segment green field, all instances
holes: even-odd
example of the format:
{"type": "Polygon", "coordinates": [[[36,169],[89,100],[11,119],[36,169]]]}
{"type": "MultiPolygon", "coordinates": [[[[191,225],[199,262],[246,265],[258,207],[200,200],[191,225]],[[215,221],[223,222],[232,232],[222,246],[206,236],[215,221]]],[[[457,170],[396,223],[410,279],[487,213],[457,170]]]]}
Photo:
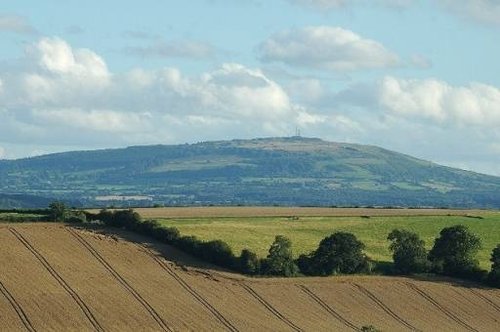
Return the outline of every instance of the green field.
{"type": "Polygon", "coordinates": [[[194,235],[204,240],[222,239],[228,243],[237,255],[244,248],[249,248],[255,251],[260,257],[265,257],[275,235],[281,234],[290,238],[293,243],[295,256],[308,252],[316,248],[320,240],[333,232],[341,230],[354,233],[358,238],[366,244],[366,253],[373,259],[379,261],[392,261],[388,247],[387,235],[393,228],[402,228],[416,232],[424,239],[428,248],[432,247],[433,241],[442,228],[458,224],[463,224],[482,239],[483,249],[478,253],[478,258],[482,267],[489,270],[490,266],[489,259],[493,248],[500,243],[500,212],[485,211],[471,217],[457,216],[412,216],[372,217],[368,218],[358,217],[301,217],[297,220],[284,217],[253,217],[219,218],[212,217],[202,218],[184,218],[158,219],[164,226],[173,226],[179,229],[182,235],[194,235]]]}

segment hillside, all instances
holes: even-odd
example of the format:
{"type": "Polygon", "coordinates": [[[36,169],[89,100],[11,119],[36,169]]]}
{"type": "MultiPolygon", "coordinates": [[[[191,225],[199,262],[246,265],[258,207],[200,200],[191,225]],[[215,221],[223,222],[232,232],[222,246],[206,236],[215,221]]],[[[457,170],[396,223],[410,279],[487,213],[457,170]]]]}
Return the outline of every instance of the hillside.
{"type": "Polygon", "coordinates": [[[292,137],[225,141],[178,145],[139,146],[120,149],[59,153],[32,158],[0,162],[0,186],[4,195],[25,195],[17,200],[0,198],[1,207],[21,207],[34,204],[27,195],[41,197],[40,201],[51,199],[62,199],[75,206],[114,206],[190,205],[287,205],[346,206],[367,205],[384,206],[484,207],[500,207],[500,178],[449,168],[377,147],[342,143],[334,143],[312,138],[292,137]]]}
{"type": "Polygon", "coordinates": [[[359,330],[361,326],[372,325],[385,331],[423,330],[458,331],[499,331],[500,291],[444,280],[440,282],[393,277],[365,277],[359,276],[322,278],[254,279],[213,269],[178,252],[174,249],[125,232],[112,234],[80,229],[62,225],[40,224],[0,224],[0,313],[0,330],[18,331],[67,330],[90,331],[135,331],[139,330],[170,331],[188,330],[203,331],[266,331],[346,331],[359,330]]]}

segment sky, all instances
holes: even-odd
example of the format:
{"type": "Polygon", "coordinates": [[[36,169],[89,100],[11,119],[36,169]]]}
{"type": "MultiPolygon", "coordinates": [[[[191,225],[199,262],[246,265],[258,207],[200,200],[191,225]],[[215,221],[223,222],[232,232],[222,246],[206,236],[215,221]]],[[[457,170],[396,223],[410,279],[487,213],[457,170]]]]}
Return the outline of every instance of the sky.
{"type": "Polygon", "coordinates": [[[262,137],[293,136],[298,128],[302,135],[332,141],[375,145],[446,165],[500,176],[500,0],[128,0],[87,1],[65,0],[1,0],[0,5],[0,159],[14,159],[61,151],[123,147],[133,145],[193,143],[199,141],[262,137]]]}

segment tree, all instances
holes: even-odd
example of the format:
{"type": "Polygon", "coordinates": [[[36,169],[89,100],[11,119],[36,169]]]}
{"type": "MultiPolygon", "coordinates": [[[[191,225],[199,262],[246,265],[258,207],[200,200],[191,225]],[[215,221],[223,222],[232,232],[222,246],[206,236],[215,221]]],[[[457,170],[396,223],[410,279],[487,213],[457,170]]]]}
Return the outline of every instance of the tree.
{"type": "Polygon", "coordinates": [[[242,273],[250,275],[255,275],[260,273],[260,261],[256,254],[250,250],[248,249],[243,249],[239,258],[239,268],[242,273]]]}
{"type": "Polygon", "coordinates": [[[292,246],[291,240],[281,235],[277,235],[274,241],[269,250],[269,254],[263,263],[264,273],[269,275],[284,276],[288,277],[296,275],[298,272],[298,268],[293,259],[292,246]]]}
{"type": "Polygon", "coordinates": [[[307,256],[303,255],[299,258],[298,262],[302,272],[306,274],[317,275],[350,274],[370,271],[368,259],[363,252],[364,244],[356,238],[353,234],[345,232],[336,232],[322,240],[316,250],[307,256]]]}
{"type": "Polygon", "coordinates": [[[49,206],[50,214],[50,218],[55,221],[62,222],[64,222],[66,218],[67,213],[67,209],[64,203],[60,201],[53,201],[49,206]]]}
{"type": "Polygon", "coordinates": [[[488,276],[488,280],[491,285],[500,288],[500,244],[499,244],[493,249],[492,254],[490,260],[492,263],[491,270],[488,276]]]}
{"type": "Polygon", "coordinates": [[[442,229],[439,237],[435,239],[434,245],[429,254],[429,260],[432,262],[434,270],[438,273],[454,276],[466,276],[479,270],[479,266],[478,262],[475,258],[476,254],[481,247],[481,241],[476,235],[472,234],[466,226],[462,225],[458,225],[442,229]]]}
{"type": "Polygon", "coordinates": [[[427,258],[427,252],[425,248],[425,242],[419,238],[419,236],[415,233],[405,230],[394,229],[388,236],[388,240],[392,241],[389,248],[393,253],[393,258],[395,270],[399,273],[407,274],[424,272],[428,270],[430,264],[427,258]]]}

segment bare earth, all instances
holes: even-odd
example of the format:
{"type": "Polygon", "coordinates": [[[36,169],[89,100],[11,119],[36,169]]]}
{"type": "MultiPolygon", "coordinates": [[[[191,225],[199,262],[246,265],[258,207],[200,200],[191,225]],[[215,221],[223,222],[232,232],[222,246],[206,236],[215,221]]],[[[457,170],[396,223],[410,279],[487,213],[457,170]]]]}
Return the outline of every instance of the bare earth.
{"type": "Polygon", "coordinates": [[[168,246],[148,242],[145,238],[127,233],[111,234],[54,224],[0,224],[0,331],[255,331],[347,331],[358,330],[364,325],[372,325],[384,331],[420,330],[425,331],[500,331],[500,290],[476,287],[450,280],[430,281],[406,278],[366,276],[321,278],[254,279],[214,269],[196,261],[168,246]]]}

